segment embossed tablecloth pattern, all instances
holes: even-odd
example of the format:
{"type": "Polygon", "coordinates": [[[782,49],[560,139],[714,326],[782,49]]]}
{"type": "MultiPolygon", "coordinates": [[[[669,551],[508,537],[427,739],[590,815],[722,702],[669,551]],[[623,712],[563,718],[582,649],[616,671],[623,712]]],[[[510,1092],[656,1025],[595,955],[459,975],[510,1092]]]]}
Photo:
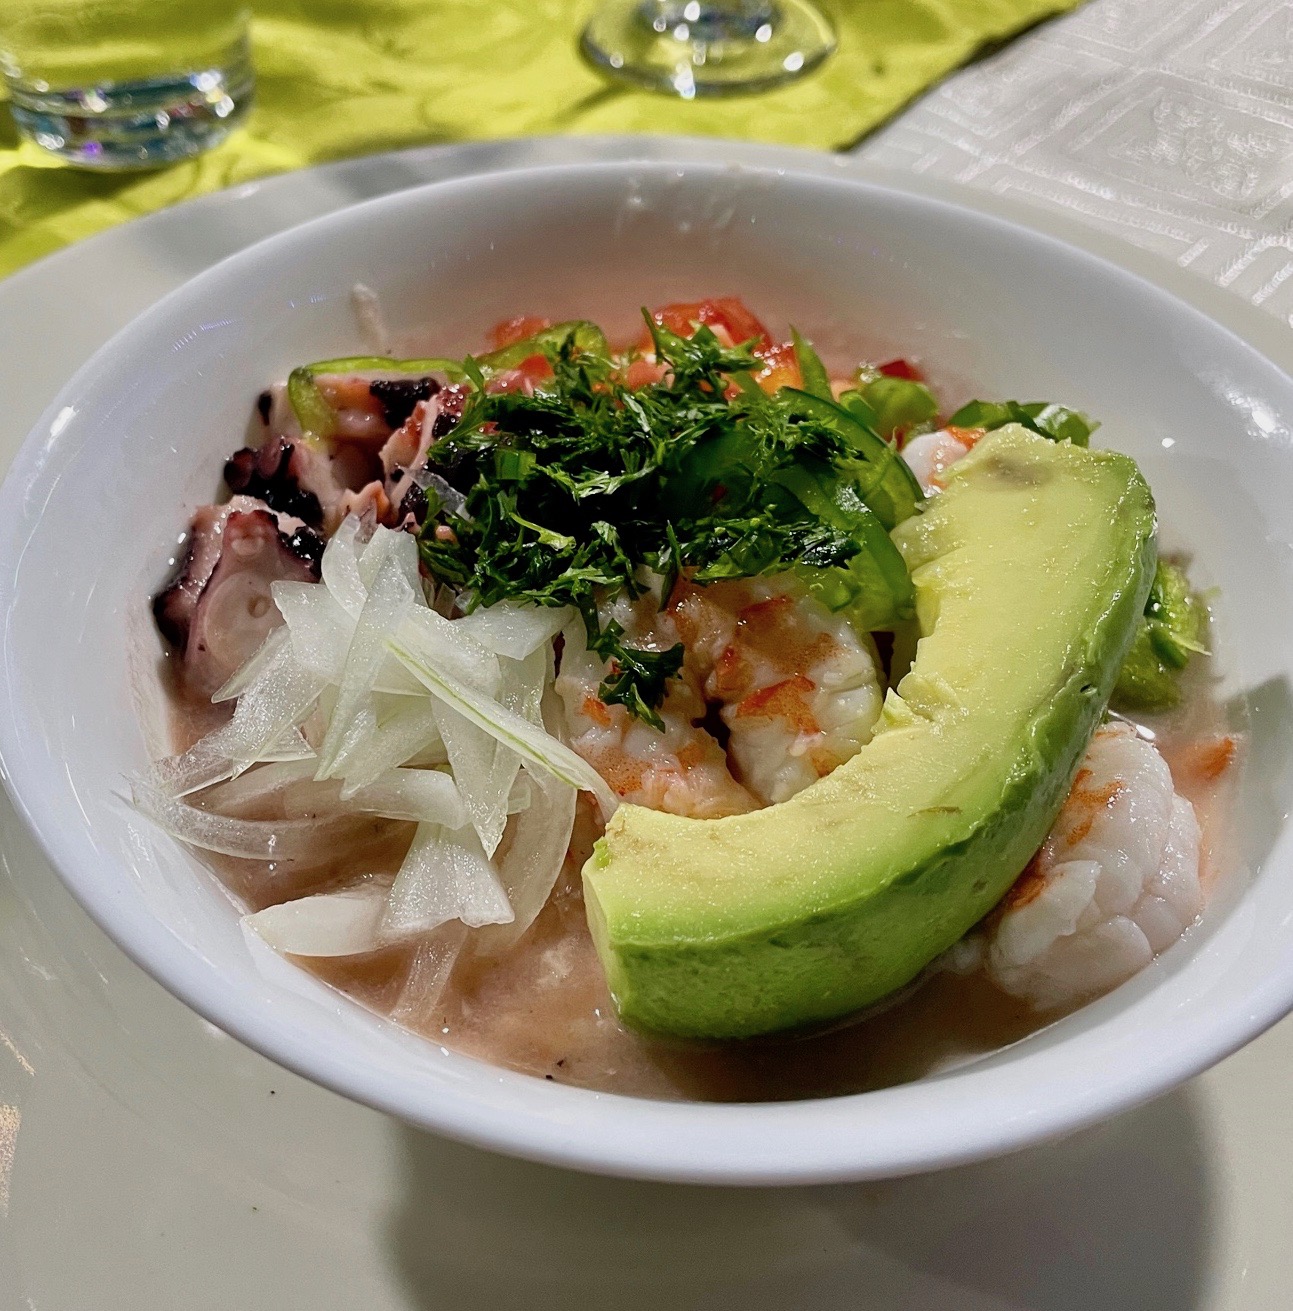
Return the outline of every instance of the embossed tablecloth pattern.
{"type": "Polygon", "coordinates": [[[953,77],[864,145],[858,153],[872,161],[1007,193],[1059,210],[1161,254],[1293,324],[1293,4],[1285,0],[1096,0],[1089,7],[1034,32],[1007,51],[953,77]]]}
{"type": "Polygon", "coordinates": [[[142,177],[96,176],[47,165],[35,146],[20,150],[0,105],[0,273],[109,225],[204,191],[308,163],[421,144],[549,133],[677,132],[836,148],[849,145],[975,52],[1081,0],[820,0],[836,21],[840,49],[822,68],[799,82],[755,97],[688,102],[609,84],[577,56],[576,37],[596,0],[294,0],[262,0],[254,5],[258,100],[247,129],[201,160],[142,177]]]}

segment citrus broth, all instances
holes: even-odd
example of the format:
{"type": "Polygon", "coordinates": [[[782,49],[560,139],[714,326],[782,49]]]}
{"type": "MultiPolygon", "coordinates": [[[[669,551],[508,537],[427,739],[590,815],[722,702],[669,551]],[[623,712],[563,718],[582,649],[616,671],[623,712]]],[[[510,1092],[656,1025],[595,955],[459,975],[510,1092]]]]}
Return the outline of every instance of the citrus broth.
{"type": "MultiPolygon", "coordinates": [[[[546,908],[520,942],[499,957],[480,957],[467,946],[447,977],[429,988],[417,964],[419,944],[400,945],[359,957],[296,960],[300,965],[377,1013],[392,1016],[437,1044],[536,1077],[607,1092],[665,1099],[761,1101],[843,1095],[900,1084],[955,1067],[1029,1036],[1062,1017],[1063,1012],[1038,1013],[994,987],[982,974],[959,976],[933,968],[891,1002],[826,1032],[741,1043],[681,1044],[650,1038],[625,1028],[617,1019],[585,920],[578,871],[597,834],[591,810],[581,805],[570,856],[546,908]]],[[[1230,866],[1229,799],[1239,771],[1238,744],[1227,710],[1213,698],[1207,659],[1199,659],[1186,674],[1182,705],[1169,716],[1141,718],[1137,728],[1156,743],[1172,769],[1176,788],[1194,804],[1202,827],[1201,877],[1209,896],[1230,866]]],[[[358,820],[353,839],[327,863],[307,867],[212,857],[210,863],[229,891],[250,910],[352,882],[357,874],[392,878],[412,836],[411,824],[358,820]]],[[[180,750],[216,725],[212,710],[171,689],[175,745],[180,750]]],[[[263,808],[249,818],[284,818],[263,808]]],[[[437,931],[451,947],[454,929],[437,931]]]]}

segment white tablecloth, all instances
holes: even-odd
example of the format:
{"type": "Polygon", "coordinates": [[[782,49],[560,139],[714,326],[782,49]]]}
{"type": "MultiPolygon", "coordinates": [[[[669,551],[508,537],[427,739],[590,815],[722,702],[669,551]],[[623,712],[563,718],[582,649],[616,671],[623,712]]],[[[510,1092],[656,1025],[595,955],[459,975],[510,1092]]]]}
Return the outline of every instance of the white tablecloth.
{"type": "Polygon", "coordinates": [[[1008,194],[1069,214],[1188,268],[1289,323],[1293,321],[1293,6],[1286,0],[1096,0],[1071,15],[1040,27],[1003,50],[954,76],[865,143],[857,153],[874,162],[1008,194]]]}

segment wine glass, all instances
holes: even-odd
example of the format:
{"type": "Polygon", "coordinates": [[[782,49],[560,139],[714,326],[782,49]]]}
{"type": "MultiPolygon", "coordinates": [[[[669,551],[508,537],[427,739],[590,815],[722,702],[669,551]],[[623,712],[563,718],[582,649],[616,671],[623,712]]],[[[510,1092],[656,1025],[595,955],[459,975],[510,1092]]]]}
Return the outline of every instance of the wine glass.
{"type": "Polygon", "coordinates": [[[588,59],[613,76],[688,99],[701,95],[733,94],[768,89],[800,77],[821,63],[836,47],[833,27],[810,0],[605,0],[581,35],[581,48],[588,59]]]}

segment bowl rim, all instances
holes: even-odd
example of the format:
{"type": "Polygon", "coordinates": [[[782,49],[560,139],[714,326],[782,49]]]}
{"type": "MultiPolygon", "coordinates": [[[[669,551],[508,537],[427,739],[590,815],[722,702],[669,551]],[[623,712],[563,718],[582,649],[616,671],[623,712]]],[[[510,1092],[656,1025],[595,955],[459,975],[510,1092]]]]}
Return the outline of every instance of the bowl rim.
{"type": "MultiPolygon", "coordinates": [[[[645,1179],[736,1184],[798,1184],[888,1177],[963,1164],[1063,1135],[1150,1099],[1234,1051],[1293,1009],[1293,972],[1270,978],[1249,996],[1242,1015],[1225,1014],[1190,1030],[1191,1041],[1160,1051],[1152,1070],[1099,1072],[1082,1088],[1039,1107],[1012,1094],[1002,1069],[963,1067],[950,1075],[865,1093],[795,1102],[744,1104],[666,1102],[558,1085],[449,1052],[447,1061],[472,1066],[473,1081],[492,1091],[443,1085],[412,1104],[401,1088],[333,1057],[307,1031],[240,1003],[240,992],[221,986],[221,973],[158,919],[121,909],[107,885],[88,872],[51,793],[40,790],[22,764],[27,742],[40,739],[29,710],[15,697],[13,645],[7,643],[0,685],[0,779],[41,849],[75,899],[132,960],[200,1015],[287,1068],[357,1100],[460,1141],[552,1164],[645,1179]],[[937,1126],[923,1108],[950,1078],[981,1081],[1001,1113],[937,1126]],[[881,1141],[875,1133],[897,1120],[920,1126],[921,1133],[881,1141]],[[895,1102],[910,1104],[899,1116],[891,1108],[895,1102]],[[714,1151],[718,1139],[732,1139],[730,1146],[714,1151]]],[[[730,163],[653,157],[648,159],[514,166],[435,181],[342,207],[256,242],[222,259],[168,293],[108,339],[68,380],[25,439],[0,489],[0,556],[14,567],[0,570],[0,612],[8,613],[17,595],[22,545],[40,520],[28,490],[38,484],[69,401],[141,331],[244,265],[272,257],[333,228],[344,229],[373,211],[462,192],[501,180],[522,185],[563,174],[619,176],[669,170],[712,175],[731,174],[730,163]]],[[[1286,377],[1285,371],[1229,327],[1136,272],[1060,238],[974,207],[868,178],[741,163],[740,171],[773,174],[786,181],[889,198],[1034,243],[1122,282],[1233,341],[1286,377]]]]}

